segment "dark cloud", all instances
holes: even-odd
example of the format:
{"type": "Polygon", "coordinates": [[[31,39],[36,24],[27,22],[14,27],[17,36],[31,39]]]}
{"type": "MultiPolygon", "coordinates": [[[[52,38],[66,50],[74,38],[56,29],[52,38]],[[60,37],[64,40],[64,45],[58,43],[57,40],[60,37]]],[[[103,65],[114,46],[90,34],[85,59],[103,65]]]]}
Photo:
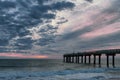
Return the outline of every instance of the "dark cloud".
{"type": "MultiPolygon", "coordinates": [[[[114,48],[115,46],[119,46],[120,44],[120,38],[118,37],[120,34],[120,32],[117,32],[112,34],[100,36],[93,39],[82,38],[78,37],[74,37],[71,35],[73,38],[69,38],[69,39],[64,38],[62,42],[61,43],[60,41],[61,45],[59,43],[59,47],[60,46],[58,51],[60,51],[60,53],[66,53],[64,52],[69,53],[70,51],[70,53],[74,51],[75,52],[84,51],[97,49],[101,49],[114,48]]],[[[54,47],[54,48],[58,47],[58,45],[54,47]]]]}
{"type": "Polygon", "coordinates": [[[112,13],[120,12],[120,7],[119,9],[120,5],[119,0],[115,0],[115,2],[114,0],[110,7],[106,10],[107,12],[112,13]]]}
{"type": "MultiPolygon", "coordinates": [[[[103,47],[107,45],[105,44],[114,43],[119,43],[120,39],[120,38],[117,37],[120,35],[120,32],[117,32],[112,34],[102,36],[98,38],[93,39],[92,42],[97,45],[105,45],[103,47]]],[[[111,44],[111,46],[112,46],[112,45],[111,44]]]]}
{"type": "Polygon", "coordinates": [[[5,48],[0,48],[0,52],[7,52],[7,49],[5,48]]]}
{"type": "Polygon", "coordinates": [[[0,1],[0,7],[1,11],[4,7],[4,9],[15,8],[16,6],[17,5],[13,2],[7,1],[0,1]]]}
{"type": "Polygon", "coordinates": [[[8,40],[4,39],[0,39],[0,46],[7,46],[8,44],[8,40]]]}
{"type": "Polygon", "coordinates": [[[68,8],[69,9],[74,7],[75,5],[73,3],[69,2],[61,1],[63,2],[60,2],[53,4],[52,8],[54,9],[52,10],[62,10],[68,8]]]}
{"type": "Polygon", "coordinates": [[[35,41],[31,40],[31,38],[21,38],[16,40],[15,40],[14,44],[11,44],[12,48],[12,49],[17,51],[18,49],[18,51],[21,50],[28,50],[32,48],[33,47],[32,43],[35,41]]]}
{"type": "Polygon", "coordinates": [[[41,34],[42,38],[41,38],[35,43],[38,45],[43,46],[47,45],[51,43],[55,43],[55,38],[56,40],[57,35],[54,34],[57,32],[58,27],[54,27],[51,25],[45,25],[47,26],[43,28],[39,31],[41,34]]]}
{"type": "Polygon", "coordinates": [[[120,42],[119,43],[120,39],[120,38],[117,37],[120,35],[120,34],[118,31],[117,33],[106,35],[99,37],[94,38],[96,39],[86,40],[79,41],[79,46],[77,43],[76,46],[77,50],[79,47],[81,51],[83,48],[83,51],[86,50],[101,49],[99,48],[103,49],[107,47],[110,48],[108,47],[116,46],[117,43],[119,46],[120,42]]]}
{"type": "MultiPolygon", "coordinates": [[[[5,1],[0,1],[0,44],[1,42],[0,46],[5,46],[9,45],[9,41],[17,36],[21,37],[19,38],[21,39],[15,40],[16,42],[10,46],[14,47],[12,48],[21,49],[19,50],[31,49],[31,48],[33,44],[35,42],[30,39],[32,38],[24,38],[24,39],[22,38],[26,36],[31,34],[28,30],[28,29],[36,26],[39,25],[37,24],[42,25],[44,20],[50,20],[55,18],[56,16],[56,11],[67,9],[70,9],[74,7],[75,5],[73,3],[65,1],[54,2],[50,4],[45,4],[47,5],[43,4],[47,2],[50,0],[14,0],[10,1],[4,0],[5,1]],[[51,13],[48,12],[51,11],[51,13]]],[[[52,25],[51,27],[49,26],[46,31],[44,28],[39,31],[42,35],[43,38],[36,41],[40,46],[46,45],[51,42],[54,42],[53,38],[55,37],[52,34],[54,34],[55,30],[57,30],[57,28],[54,28],[52,25]],[[51,36],[48,36],[50,35],[46,32],[50,32],[51,31],[51,36]]]]}
{"type": "Polygon", "coordinates": [[[93,30],[91,27],[92,26],[86,26],[85,28],[74,31],[71,32],[63,35],[61,40],[65,40],[74,39],[87,32],[89,32],[93,30]]]}
{"type": "Polygon", "coordinates": [[[93,0],[92,0],[86,0],[84,1],[93,2],[93,0]]]}
{"type": "Polygon", "coordinates": [[[60,24],[68,22],[68,20],[63,17],[59,19],[61,20],[56,23],[59,24],[60,24]]]}

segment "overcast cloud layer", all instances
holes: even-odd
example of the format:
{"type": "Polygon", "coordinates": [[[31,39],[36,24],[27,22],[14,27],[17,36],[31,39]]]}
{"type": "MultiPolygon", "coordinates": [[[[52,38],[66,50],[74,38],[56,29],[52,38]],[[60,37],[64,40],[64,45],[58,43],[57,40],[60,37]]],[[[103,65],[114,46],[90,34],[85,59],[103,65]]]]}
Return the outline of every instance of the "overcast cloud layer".
{"type": "Polygon", "coordinates": [[[77,51],[75,52],[81,51],[92,50],[101,49],[116,48],[120,48],[120,37],[119,39],[120,31],[120,5],[119,0],[0,0],[0,52],[3,53],[9,54],[9,53],[13,52],[21,54],[26,54],[55,55],[55,56],[70,52],[77,51]]]}

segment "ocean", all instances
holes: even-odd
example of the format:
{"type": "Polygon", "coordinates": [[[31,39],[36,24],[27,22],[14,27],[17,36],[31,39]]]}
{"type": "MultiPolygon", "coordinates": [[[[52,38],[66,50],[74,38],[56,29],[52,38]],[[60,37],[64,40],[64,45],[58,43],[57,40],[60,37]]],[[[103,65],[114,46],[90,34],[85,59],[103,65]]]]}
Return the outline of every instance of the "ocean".
{"type": "Polygon", "coordinates": [[[56,59],[1,59],[0,62],[0,80],[120,80],[120,68],[119,59],[116,60],[116,68],[112,68],[112,66],[109,68],[106,67],[105,61],[102,62],[102,67],[100,68],[96,66],[95,68],[92,64],[85,64],[67,63],[63,63],[63,61],[59,59],[60,60],[56,59]]]}

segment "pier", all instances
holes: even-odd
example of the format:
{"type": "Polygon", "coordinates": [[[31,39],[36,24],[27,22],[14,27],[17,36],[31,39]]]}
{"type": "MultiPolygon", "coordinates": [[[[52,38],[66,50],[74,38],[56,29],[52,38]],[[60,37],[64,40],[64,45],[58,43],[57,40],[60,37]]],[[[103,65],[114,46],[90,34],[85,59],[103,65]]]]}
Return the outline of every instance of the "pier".
{"type": "Polygon", "coordinates": [[[106,59],[106,66],[109,67],[110,65],[111,62],[112,64],[111,64],[114,68],[115,66],[115,56],[118,54],[120,54],[120,49],[110,49],[108,50],[101,50],[93,51],[81,52],[68,54],[64,54],[63,57],[63,61],[66,63],[74,63],[89,64],[93,64],[94,66],[94,68],[97,64],[100,68],[101,66],[101,62],[102,60],[101,59],[102,55],[105,55],[106,59]],[[112,63],[111,61],[110,63],[110,58],[109,60],[110,56],[112,59],[112,63]],[[91,58],[92,56],[93,58],[93,62],[90,61],[92,61],[91,58]]]}

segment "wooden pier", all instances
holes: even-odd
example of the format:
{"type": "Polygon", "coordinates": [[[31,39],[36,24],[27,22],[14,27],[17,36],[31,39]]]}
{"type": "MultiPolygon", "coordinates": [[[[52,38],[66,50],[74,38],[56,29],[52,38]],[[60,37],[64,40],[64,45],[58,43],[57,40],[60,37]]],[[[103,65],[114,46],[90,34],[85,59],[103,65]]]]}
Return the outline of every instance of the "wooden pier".
{"type": "Polygon", "coordinates": [[[109,67],[110,65],[110,63],[109,58],[112,57],[112,66],[115,67],[115,58],[116,54],[120,54],[120,49],[112,49],[108,50],[101,50],[95,51],[81,52],[69,54],[64,54],[63,57],[63,61],[67,63],[83,63],[81,64],[85,63],[83,64],[89,64],[93,63],[94,67],[98,64],[98,66],[101,67],[101,56],[104,55],[106,56],[106,66],[109,67]],[[91,62],[92,60],[91,61],[91,56],[93,56],[93,62],[91,62]],[[98,60],[98,63],[97,62],[98,60]]]}

